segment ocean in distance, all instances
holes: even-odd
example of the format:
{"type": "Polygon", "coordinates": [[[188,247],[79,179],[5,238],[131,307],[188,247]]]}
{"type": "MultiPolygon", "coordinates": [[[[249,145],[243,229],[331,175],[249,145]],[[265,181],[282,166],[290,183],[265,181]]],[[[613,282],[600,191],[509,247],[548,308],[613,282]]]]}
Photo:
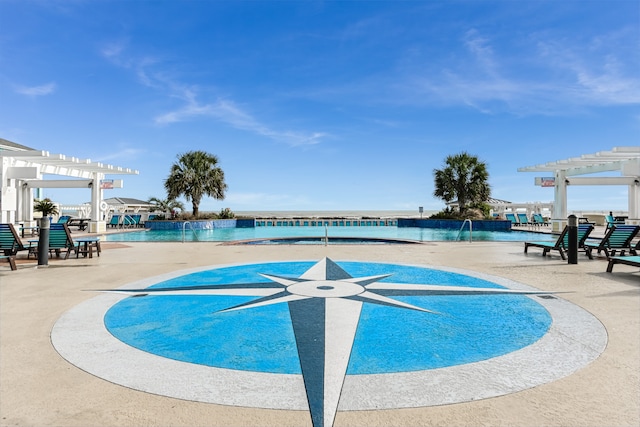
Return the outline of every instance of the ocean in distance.
{"type": "MultiPolygon", "coordinates": [[[[291,210],[255,211],[235,211],[236,217],[273,218],[364,218],[368,217],[373,218],[421,218],[420,212],[417,210],[312,210],[303,210],[295,211],[291,210]]],[[[422,214],[422,218],[427,218],[438,211],[424,211],[422,214]]]]}

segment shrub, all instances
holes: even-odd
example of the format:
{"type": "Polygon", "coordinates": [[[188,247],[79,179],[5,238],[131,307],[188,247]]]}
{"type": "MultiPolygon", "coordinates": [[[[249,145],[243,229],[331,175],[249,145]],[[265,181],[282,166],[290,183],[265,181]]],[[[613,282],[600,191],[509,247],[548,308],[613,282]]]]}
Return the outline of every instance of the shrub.
{"type": "Polygon", "coordinates": [[[231,208],[226,208],[222,209],[218,215],[217,214],[218,219],[231,219],[235,218],[235,214],[229,209],[231,208]]]}

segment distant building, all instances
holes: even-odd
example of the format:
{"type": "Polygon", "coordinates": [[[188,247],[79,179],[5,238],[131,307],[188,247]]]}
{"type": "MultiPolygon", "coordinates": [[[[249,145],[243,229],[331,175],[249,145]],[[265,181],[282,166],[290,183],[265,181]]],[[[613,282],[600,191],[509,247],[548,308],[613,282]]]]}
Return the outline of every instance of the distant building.
{"type": "Polygon", "coordinates": [[[150,212],[154,205],[149,203],[149,202],[133,198],[112,197],[114,198],[105,199],[104,201],[109,205],[109,212],[124,213],[135,213],[150,212]]]}
{"type": "MultiPolygon", "coordinates": [[[[534,213],[539,213],[548,218],[553,210],[553,202],[531,202],[515,203],[501,199],[489,198],[486,202],[491,208],[491,214],[504,218],[505,213],[510,213],[521,212],[525,213],[529,216],[534,213]]],[[[445,204],[451,209],[457,210],[459,208],[457,200],[445,204]]]]}

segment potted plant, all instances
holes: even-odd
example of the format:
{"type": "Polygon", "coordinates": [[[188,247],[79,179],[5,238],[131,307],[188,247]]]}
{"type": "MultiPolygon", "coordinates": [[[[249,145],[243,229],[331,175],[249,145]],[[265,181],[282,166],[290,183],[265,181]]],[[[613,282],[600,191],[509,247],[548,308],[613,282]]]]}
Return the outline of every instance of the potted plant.
{"type": "Polygon", "coordinates": [[[58,210],[56,205],[48,198],[40,200],[36,200],[34,204],[34,212],[42,212],[42,217],[40,220],[40,226],[42,227],[43,221],[49,221],[49,216],[58,214],[58,210]]]}

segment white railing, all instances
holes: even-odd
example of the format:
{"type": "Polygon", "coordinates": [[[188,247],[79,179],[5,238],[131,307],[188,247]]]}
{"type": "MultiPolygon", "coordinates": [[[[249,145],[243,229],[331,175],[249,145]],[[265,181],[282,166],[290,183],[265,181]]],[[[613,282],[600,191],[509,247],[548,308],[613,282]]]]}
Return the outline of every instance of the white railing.
{"type": "Polygon", "coordinates": [[[189,225],[192,232],[193,233],[194,241],[198,241],[197,235],[195,230],[192,225],[189,221],[185,221],[182,226],[182,243],[186,242],[185,241],[186,230],[186,226],[187,224],[189,225]]]}
{"type": "Polygon", "coordinates": [[[462,232],[466,223],[468,222],[469,226],[469,242],[472,242],[472,235],[473,231],[472,220],[470,219],[465,219],[463,222],[461,227],[456,238],[456,241],[459,240],[462,232]]]}

